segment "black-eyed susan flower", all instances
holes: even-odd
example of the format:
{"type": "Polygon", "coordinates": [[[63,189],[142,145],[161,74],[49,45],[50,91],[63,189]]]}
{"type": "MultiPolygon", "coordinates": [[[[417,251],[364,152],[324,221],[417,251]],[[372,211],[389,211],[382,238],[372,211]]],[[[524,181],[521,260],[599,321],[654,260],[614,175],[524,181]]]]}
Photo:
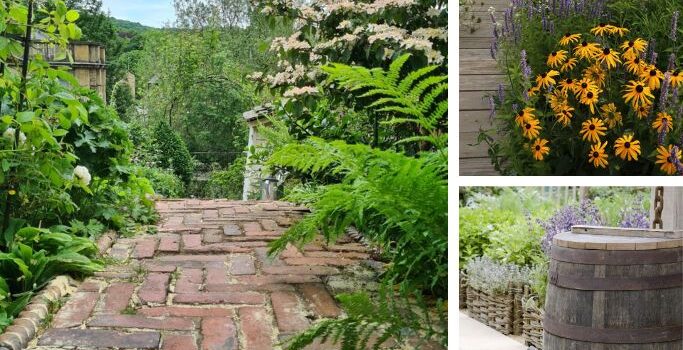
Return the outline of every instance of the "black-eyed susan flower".
{"type": "Polygon", "coordinates": [[[644,40],[640,38],[636,38],[636,39],[624,42],[620,47],[623,51],[622,57],[626,60],[632,60],[638,57],[640,53],[643,53],[647,47],[648,43],[644,40]]]}
{"type": "Polygon", "coordinates": [[[581,95],[580,102],[582,104],[589,106],[589,107],[591,114],[595,114],[595,107],[598,102],[599,97],[599,93],[603,92],[601,91],[603,90],[588,90],[585,94],[581,95]]]}
{"type": "Polygon", "coordinates": [[[572,78],[568,78],[559,82],[560,90],[565,93],[572,92],[574,91],[576,83],[572,78]]]}
{"type": "Polygon", "coordinates": [[[559,43],[563,46],[567,46],[576,42],[578,42],[581,37],[581,34],[576,34],[565,33],[562,38],[561,38],[559,43]]]}
{"type": "Polygon", "coordinates": [[[566,72],[572,70],[576,65],[578,61],[577,59],[572,57],[573,58],[569,58],[560,68],[560,72],[566,72]]]}
{"type": "Polygon", "coordinates": [[[625,92],[623,96],[626,103],[631,102],[633,108],[637,110],[641,106],[650,106],[654,97],[649,88],[645,83],[637,81],[632,80],[626,85],[625,92]]]}
{"type": "Polygon", "coordinates": [[[594,58],[597,62],[606,64],[608,69],[616,67],[617,63],[621,63],[621,60],[619,59],[618,52],[609,48],[605,47],[599,53],[594,56],[594,58]]]}
{"type": "Polygon", "coordinates": [[[541,74],[536,77],[536,81],[538,89],[543,88],[547,88],[552,85],[553,85],[557,84],[554,78],[555,76],[559,76],[559,72],[558,72],[554,70],[550,70],[550,71],[541,74]]]}
{"type": "Polygon", "coordinates": [[[630,30],[624,27],[612,26],[614,28],[611,28],[611,34],[616,34],[620,36],[618,37],[622,37],[626,34],[630,32],[630,30]]]}
{"type": "Polygon", "coordinates": [[[588,91],[591,90],[596,90],[599,88],[598,87],[591,79],[587,78],[582,78],[575,86],[574,92],[577,99],[588,91]]]}
{"type": "Polygon", "coordinates": [[[593,164],[595,168],[601,167],[605,169],[608,164],[608,157],[605,152],[605,148],[607,145],[607,140],[603,143],[598,142],[592,145],[590,151],[588,155],[589,159],[589,162],[593,164]]]}
{"type": "Polygon", "coordinates": [[[588,67],[584,71],[584,77],[592,81],[596,86],[601,87],[605,86],[606,78],[606,73],[604,69],[600,65],[596,63],[588,67]]]}
{"type": "Polygon", "coordinates": [[[667,132],[673,130],[673,124],[671,115],[665,112],[659,112],[657,115],[656,119],[652,122],[652,127],[657,130],[658,134],[659,132],[660,134],[666,125],[667,131],[667,132]]]}
{"type": "Polygon", "coordinates": [[[546,145],[549,141],[545,139],[536,139],[534,143],[531,146],[531,148],[534,158],[539,161],[543,160],[544,156],[545,155],[549,154],[550,148],[546,145]]]}
{"type": "Polygon", "coordinates": [[[560,89],[555,89],[554,91],[547,96],[550,105],[553,110],[553,111],[558,112],[560,108],[568,103],[568,96],[566,92],[564,92],[560,89]]]}
{"type": "Polygon", "coordinates": [[[534,118],[530,118],[530,119],[525,120],[523,126],[522,124],[523,136],[529,139],[533,139],[537,137],[539,135],[540,131],[542,128],[539,124],[539,120],[534,118]]]}
{"type": "Polygon", "coordinates": [[[608,129],[604,125],[603,121],[595,117],[585,121],[582,124],[582,129],[580,132],[583,140],[587,140],[593,143],[600,143],[600,137],[605,135],[604,131],[608,129]]]}
{"type": "Polygon", "coordinates": [[[617,109],[616,105],[613,102],[608,104],[602,105],[600,109],[601,113],[601,117],[605,120],[609,128],[613,128],[617,125],[621,125],[623,117],[621,113],[617,109]]]}
{"type": "Polygon", "coordinates": [[[650,113],[651,105],[641,105],[635,110],[636,114],[636,116],[640,119],[646,118],[649,114],[650,113]]]}
{"type": "Polygon", "coordinates": [[[517,112],[515,116],[515,121],[519,126],[523,126],[523,125],[526,120],[535,118],[535,116],[533,113],[535,109],[530,107],[525,107],[525,108],[517,112]]]}
{"type": "Polygon", "coordinates": [[[670,72],[670,82],[671,86],[675,88],[678,87],[683,86],[683,72],[679,69],[677,69],[670,72]]]}
{"type": "Polygon", "coordinates": [[[600,53],[600,45],[597,43],[587,43],[585,40],[580,44],[574,48],[574,55],[580,58],[585,59],[592,59],[596,54],[600,53]]]}
{"type": "Polygon", "coordinates": [[[557,119],[563,126],[564,127],[568,126],[571,122],[571,118],[573,117],[572,113],[574,110],[574,108],[568,105],[563,105],[559,110],[559,111],[555,113],[555,115],[557,119]]]}
{"type": "Polygon", "coordinates": [[[640,143],[638,140],[634,140],[632,135],[624,135],[616,140],[614,146],[616,155],[625,160],[638,160],[638,156],[641,152],[640,147],[640,143]]]}
{"type": "Polygon", "coordinates": [[[595,27],[590,30],[591,33],[598,36],[602,36],[614,33],[617,27],[614,26],[609,24],[604,23],[600,23],[595,27]]]}
{"type": "Polygon", "coordinates": [[[563,50],[558,50],[550,53],[547,59],[547,65],[554,68],[563,64],[567,58],[567,51],[563,50]]]}
{"type": "MultiPolygon", "coordinates": [[[[657,150],[658,153],[656,157],[656,164],[661,164],[660,169],[668,175],[672,175],[676,173],[677,169],[672,159],[673,145],[669,145],[668,149],[663,146],[659,146],[657,150]]],[[[683,155],[680,149],[677,152],[677,158],[680,159],[683,155]]]]}
{"type": "Polygon", "coordinates": [[[637,57],[633,59],[625,62],[626,68],[628,72],[639,76],[647,67],[647,65],[639,58],[637,57]]]}
{"type": "Polygon", "coordinates": [[[652,91],[659,88],[664,77],[663,73],[657,69],[654,65],[648,65],[646,69],[640,74],[640,79],[644,81],[652,91]]]}

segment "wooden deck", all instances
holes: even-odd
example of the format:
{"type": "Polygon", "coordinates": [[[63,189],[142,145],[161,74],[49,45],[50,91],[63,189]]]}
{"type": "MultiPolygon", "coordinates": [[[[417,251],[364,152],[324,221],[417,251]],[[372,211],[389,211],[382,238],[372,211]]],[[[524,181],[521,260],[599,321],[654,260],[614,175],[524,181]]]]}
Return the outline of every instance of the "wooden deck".
{"type": "Polygon", "coordinates": [[[460,149],[459,160],[459,169],[460,175],[499,175],[494,169],[487,154],[487,144],[476,145],[480,127],[487,129],[491,127],[491,123],[489,119],[490,109],[486,95],[497,92],[498,86],[503,80],[504,76],[500,73],[495,60],[490,57],[490,49],[492,33],[491,21],[487,9],[491,6],[495,8],[497,20],[503,21],[503,11],[509,4],[509,0],[484,0],[484,6],[476,6],[474,13],[482,18],[479,29],[472,33],[461,27],[459,33],[459,42],[460,46],[459,55],[459,74],[460,78],[459,95],[459,145],[460,149]]]}

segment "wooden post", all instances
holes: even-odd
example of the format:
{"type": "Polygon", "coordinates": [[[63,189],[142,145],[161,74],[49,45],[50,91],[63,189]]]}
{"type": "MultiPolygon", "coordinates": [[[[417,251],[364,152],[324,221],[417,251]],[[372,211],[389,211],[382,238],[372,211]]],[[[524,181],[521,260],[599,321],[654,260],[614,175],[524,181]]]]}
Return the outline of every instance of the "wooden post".
{"type": "MultiPolygon", "coordinates": [[[[683,230],[683,187],[665,187],[664,189],[662,217],[663,229],[668,230],[683,230]]],[[[655,188],[654,186],[651,191],[650,220],[650,224],[654,220],[655,188]]]]}

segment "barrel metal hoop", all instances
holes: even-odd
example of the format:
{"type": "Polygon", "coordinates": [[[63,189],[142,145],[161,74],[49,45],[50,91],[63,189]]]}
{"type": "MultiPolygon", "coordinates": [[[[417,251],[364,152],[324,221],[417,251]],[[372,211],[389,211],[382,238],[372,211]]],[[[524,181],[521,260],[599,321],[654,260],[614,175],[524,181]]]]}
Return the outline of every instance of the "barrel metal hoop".
{"type": "Polygon", "coordinates": [[[626,344],[636,344],[668,342],[679,340],[683,338],[683,325],[666,326],[651,328],[629,329],[616,329],[596,328],[584,326],[573,325],[559,322],[551,318],[546,314],[543,321],[543,327],[546,332],[555,336],[578,341],[601,343],[626,344]]]}
{"type": "Polygon", "coordinates": [[[650,290],[674,288],[683,286],[683,274],[678,274],[631,278],[613,278],[581,277],[559,274],[556,269],[551,269],[549,274],[550,278],[550,284],[567,289],[593,291],[631,291],[650,290]]]}
{"type": "Polygon", "coordinates": [[[600,265],[625,265],[662,264],[683,262],[683,248],[676,248],[645,250],[621,251],[575,249],[556,246],[551,247],[551,258],[558,261],[581,264],[600,265]]]}

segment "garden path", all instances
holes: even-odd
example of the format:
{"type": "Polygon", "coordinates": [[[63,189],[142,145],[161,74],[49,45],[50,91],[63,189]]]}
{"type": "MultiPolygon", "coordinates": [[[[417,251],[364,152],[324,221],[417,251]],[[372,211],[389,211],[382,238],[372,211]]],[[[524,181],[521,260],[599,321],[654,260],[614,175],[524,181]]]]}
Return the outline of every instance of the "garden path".
{"type": "Polygon", "coordinates": [[[503,82],[504,76],[500,73],[495,60],[491,58],[490,50],[492,34],[492,22],[487,11],[489,7],[494,7],[496,18],[501,21],[503,12],[510,4],[510,0],[477,0],[472,13],[483,20],[476,31],[472,32],[460,25],[459,48],[459,139],[460,175],[499,175],[494,169],[487,154],[487,147],[485,143],[475,146],[469,146],[476,144],[480,127],[487,129],[491,127],[489,102],[486,95],[497,91],[499,83],[503,82]]]}
{"type": "MultiPolygon", "coordinates": [[[[349,276],[350,271],[366,265],[375,266],[365,246],[347,237],[334,245],[310,244],[300,251],[290,246],[276,259],[266,258],[267,243],[275,239],[308,209],[282,202],[241,202],[218,200],[157,201],[157,208],[161,216],[157,234],[118,239],[106,252],[111,261],[106,270],[86,279],[54,317],[50,326],[31,349],[164,349],[168,350],[217,349],[263,350],[277,348],[277,344],[288,336],[307,328],[315,319],[340,316],[341,311],[330,293],[365,287],[372,281],[349,276]]],[[[334,349],[331,345],[315,344],[307,349],[334,349]]]]}
{"type": "Polygon", "coordinates": [[[506,336],[487,326],[471,318],[461,311],[459,312],[459,350],[527,350],[526,346],[510,337],[506,336]]]}

